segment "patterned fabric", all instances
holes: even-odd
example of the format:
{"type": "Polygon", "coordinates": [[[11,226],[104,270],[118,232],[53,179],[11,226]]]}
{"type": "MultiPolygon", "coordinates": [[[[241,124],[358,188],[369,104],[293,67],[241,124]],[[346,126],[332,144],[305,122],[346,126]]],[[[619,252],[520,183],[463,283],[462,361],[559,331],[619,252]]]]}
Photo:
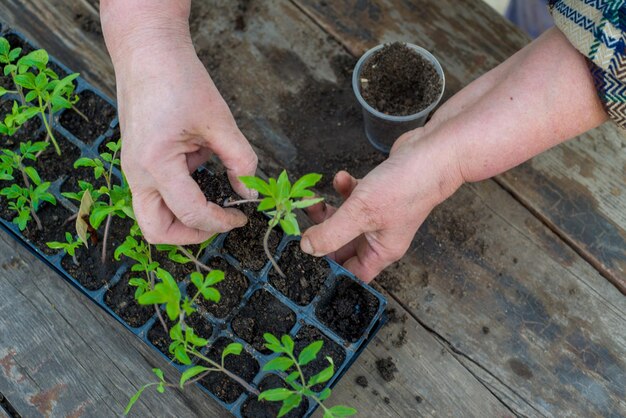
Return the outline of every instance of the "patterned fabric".
{"type": "Polygon", "coordinates": [[[550,0],[549,7],[557,26],[577,49],[588,58],[590,67],[599,96],[604,104],[608,114],[620,127],[626,129],[626,0],[550,0]]]}

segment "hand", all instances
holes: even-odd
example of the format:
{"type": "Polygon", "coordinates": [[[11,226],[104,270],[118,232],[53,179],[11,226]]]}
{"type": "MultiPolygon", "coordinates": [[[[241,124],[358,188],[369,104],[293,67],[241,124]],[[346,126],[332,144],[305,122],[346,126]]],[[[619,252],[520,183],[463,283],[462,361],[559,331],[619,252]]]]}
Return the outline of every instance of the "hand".
{"type": "Polygon", "coordinates": [[[301,247],[304,252],[318,256],[329,255],[365,282],[371,281],[387,266],[401,258],[407,250],[417,230],[433,208],[450,195],[462,184],[462,178],[454,161],[454,153],[452,149],[445,152],[440,151],[435,140],[426,137],[424,128],[419,128],[400,137],[391,150],[390,157],[361,180],[357,180],[345,171],[338,172],[334,179],[334,188],[346,200],[338,209],[322,204],[311,207],[308,212],[313,221],[320,224],[309,228],[303,235],[301,247]]]}
{"type": "Polygon", "coordinates": [[[257,196],[238,180],[238,176],[256,174],[257,156],[237,126],[228,108],[196,54],[190,40],[182,39],[165,46],[162,39],[154,38],[160,44],[154,49],[145,46],[116,67],[120,121],[123,140],[121,162],[133,194],[133,206],[137,220],[147,241],[153,243],[187,244],[202,242],[214,234],[245,225],[247,219],[243,213],[235,209],[225,209],[208,201],[190,174],[213,153],[217,155],[227,170],[230,181],[235,191],[245,198],[253,198],[257,196]]]}

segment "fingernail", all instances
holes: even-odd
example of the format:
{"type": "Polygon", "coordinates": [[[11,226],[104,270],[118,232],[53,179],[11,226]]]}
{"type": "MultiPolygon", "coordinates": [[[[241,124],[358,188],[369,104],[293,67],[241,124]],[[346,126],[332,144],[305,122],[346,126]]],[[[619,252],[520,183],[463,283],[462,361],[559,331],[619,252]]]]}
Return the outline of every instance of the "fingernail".
{"type": "Polygon", "coordinates": [[[301,250],[306,253],[309,254],[313,255],[314,254],[314,250],[309,238],[304,236],[301,240],[301,250]]]}

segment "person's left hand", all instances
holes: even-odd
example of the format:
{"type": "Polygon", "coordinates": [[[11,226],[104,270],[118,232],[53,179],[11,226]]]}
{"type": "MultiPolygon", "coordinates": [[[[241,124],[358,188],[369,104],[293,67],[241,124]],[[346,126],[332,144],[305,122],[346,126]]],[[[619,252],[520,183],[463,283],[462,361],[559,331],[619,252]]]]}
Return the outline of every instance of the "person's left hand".
{"type": "Polygon", "coordinates": [[[329,255],[362,280],[368,282],[375,278],[385,267],[401,258],[407,250],[417,230],[433,208],[453,193],[462,183],[462,177],[456,159],[454,149],[441,150],[434,136],[424,136],[424,128],[419,128],[400,137],[392,149],[389,158],[361,179],[357,180],[345,171],[338,172],[334,179],[334,188],[346,200],[338,209],[322,203],[309,208],[308,214],[317,225],[310,228],[302,235],[301,247],[304,252],[317,256],[329,255]]]}

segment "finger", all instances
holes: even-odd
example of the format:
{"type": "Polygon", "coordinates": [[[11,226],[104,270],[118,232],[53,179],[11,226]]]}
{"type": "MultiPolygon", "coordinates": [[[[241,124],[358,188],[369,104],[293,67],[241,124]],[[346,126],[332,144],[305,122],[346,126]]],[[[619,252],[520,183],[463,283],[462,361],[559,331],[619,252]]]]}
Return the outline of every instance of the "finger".
{"type": "Polygon", "coordinates": [[[187,227],[180,222],[167,207],[162,199],[156,190],[146,194],[139,192],[134,193],[133,206],[136,217],[145,239],[152,244],[194,244],[204,242],[214,234],[209,231],[203,231],[196,229],[187,227]]]}
{"type": "Polygon", "coordinates": [[[200,148],[199,150],[192,153],[186,154],[188,170],[190,174],[196,171],[196,169],[207,161],[208,161],[212,153],[208,148],[200,148]]]}
{"type": "Polygon", "coordinates": [[[190,228],[214,232],[225,232],[237,227],[241,227],[247,223],[247,217],[237,209],[225,209],[207,200],[197,184],[190,175],[183,171],[182,173],[160,181],[158,190],[167,206],[181,223],[190,228]]]}
{"type": "Polygon", "coordinates": [[[355,255],[347,260],[343,264],[344,268],[350,271],[361,280],[368,283],[376,277],[383,269],[393,262],[381,254],[375,251],[373,247],[364,239],[359,242],[355,255]]]}
{"type": "Polygon", "coordinates": [[[344,200],[347,200],[350,196],[352,192],[358,184],[358,180],[356,179],[347,172],[342,170],[338,172],[335,176],[333,180],[333,186],[336,191],[341,195],[344,200]]]}
{"type": "Polygon", "coordinates": [[[255,174],[258,160],[256,155],[252,148],[246,139],[235,125],[235,131],[226,138],[220,138],[220,140],[210,144],[211,148],[217,155],[224,166],[226,167],[229,180],[234,190],[241,196],[247,198],[256,198],[259,194],[254,190],[248,189],[239,179],[240,176],[254,176],[255,174]]]}
{"type": "Polygon", "coordinates": [[[320,224],[312,227],[305,232],[301,241],[301,249],[306,253],[316,256],[321,256],[336,251],[360,235],[364,232],[364,224],[360,221],[359,217],[362,211],[360,201],[355,199],[348,199],[333,215],[320,224]]]}
{"type": "Polygon", "coordinates": [[[312,221],[316,224],[322,223],[323,222],[335,213],[337,209],[323,201],[314,205],[304,209],[306,213],[312,221]]]}

